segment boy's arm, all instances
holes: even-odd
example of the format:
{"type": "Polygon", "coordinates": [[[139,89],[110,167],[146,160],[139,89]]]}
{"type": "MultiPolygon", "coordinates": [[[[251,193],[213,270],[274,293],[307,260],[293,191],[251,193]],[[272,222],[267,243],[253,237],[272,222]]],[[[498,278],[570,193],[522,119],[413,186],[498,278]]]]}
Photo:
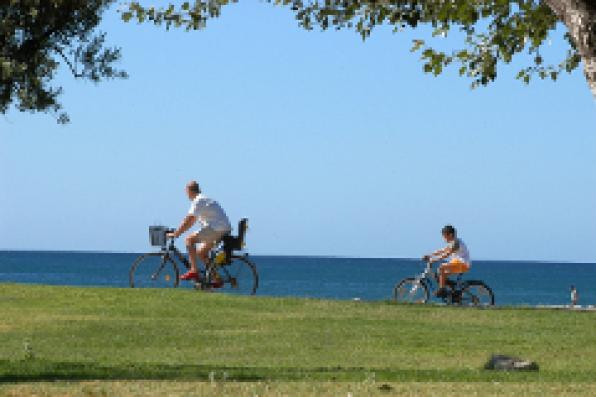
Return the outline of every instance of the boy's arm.
{"type": "Polygon", "coordinates": [[[441,260],[446,258],[450,256],[454,251],[453,247],[449,246],[439,251],[441,253],[436,256],[436,259],[441,260]]]}
{"type": "Polygon", "coordinates": [[[434,260],[434,256],[435,257],[443,253],[444,249],[440,249],[438,250],[426,255],[424,255],[422,259],[427,262],[431,262],[431,264],[434,260]]]}
{"type": "Polygon", "coordinates": [[[444,259],[448,257],[455,251],[455,247],[454,247],[450,245],[446,247],[438,250],[429,255],[428,258],[430,260],[440,260],[444,259]]]}

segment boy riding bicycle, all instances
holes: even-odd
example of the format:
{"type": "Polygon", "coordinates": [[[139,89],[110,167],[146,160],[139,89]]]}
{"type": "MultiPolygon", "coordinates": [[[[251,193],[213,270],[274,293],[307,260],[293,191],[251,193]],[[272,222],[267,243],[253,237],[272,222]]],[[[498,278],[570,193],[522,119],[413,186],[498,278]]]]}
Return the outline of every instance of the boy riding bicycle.
{"type": "Polygon", "coordinates": [[[457,237],[457,231],[453,226],[449,225],[442,228],[442,235],[448,245],[444,248],[424,256],[423,260],[427,261],[430,265],[434,262],[439,261],[443,259],[450,258],[448,262],[442,264],[439,268],[439,288],[435,295],[439,297],[443,297],[448,293],[445,287],[447,277],[452,274],[464,273],[469,271],[471,264],[469,252],[466,245],[461,239],[457,237]]]}

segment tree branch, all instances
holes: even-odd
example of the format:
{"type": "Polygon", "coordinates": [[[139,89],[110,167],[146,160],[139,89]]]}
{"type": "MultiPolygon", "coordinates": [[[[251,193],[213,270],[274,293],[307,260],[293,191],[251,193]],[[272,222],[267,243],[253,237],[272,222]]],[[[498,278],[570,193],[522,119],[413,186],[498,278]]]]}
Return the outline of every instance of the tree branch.
{"type": "Polygon", "coordinates": [[[577,49],[584,63],[584,73],[591,91],[596,100],[596,3],[592,0],[543,0],[567,27],[571,38],[577,49]]]}
{"type": "Polygon", "coordinates": [[[73,64],[67,57],[63,52],[61,48],[57,46],[54,46],[54,49],[61,57],[66,63],[75,78],[79,78],[83,77],[83,74],[78,73],[76,69],[76,59],[74,66],[73,64]]]}

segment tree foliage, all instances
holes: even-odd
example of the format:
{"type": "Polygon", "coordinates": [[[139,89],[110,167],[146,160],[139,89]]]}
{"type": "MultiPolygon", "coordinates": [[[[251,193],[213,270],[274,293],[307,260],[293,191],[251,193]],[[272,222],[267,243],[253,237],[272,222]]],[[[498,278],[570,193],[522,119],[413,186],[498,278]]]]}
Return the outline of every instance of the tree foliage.
{"type": "MultiPolygon", "coordinates": [[[[549,6],[535,0],[325,0],[266,0],[270,3],[288,8],[294,13],[299,26],[306,29],[354,29],[365,41],[379,25],[389,25],[396,32],[425,25],[431,28],[433,37],[444,37],[454,30],[463,33],[464,39],[461,48],[446,52],[437,49],[422,39],[413,40],[412,51],[420,53],[424,71],[436,75],[441,74],[446,66],[456,64],[460,75],[470,77],[472,87],[486,85],[495,80],[499,62],[510,63],[519,53],[529,53],[532,61],[517,74],[517,78],[527,83],[534,76],[556,80],[562,71],[570,72],[579,66],[581,58],[570,36],[566,35],[570,47],[557,64],[545,64],[541,52],[549,35],[555,28],[558,20],[549,6]]],[[[198,0],[158,8],[144,5],[140,2],[129,3],[121,16],[126,22],[134,18],[140,22],[149,21],[167,28],[182,27],[190,30],[203,29],[211,18],[219,17],[223,7],[238,0],[198,0]]]]}
{"type": "Polygon", "coordinates": [[[0,112],[5,113],[12,105],[21,111],[52,111],[61,123],[68,122],[68,115],[64,112],[58,98],[62,91],[62,87],[53,87],[51,84],[61,64],[67,67],[75,77],[96,82],[111,78],[126,78],[126,72],[115,69],[114,64],[120,57],[120,50],[116,48],[104,48],[106,34],[96,30],[103,13],[114,0],[11,0],[2,2],[0,8],[0,112]]]}
{"type": "MultiPolygon", "coordinates": [[[[488,84],[496,79],[499,68],[521,54],[530,54],[529,61],[517,74],[517,78],[527,83],[535,76],[556,80],[561,72],[572,72],[583,59],[587,81],[596,97],[596,0],[304,0],[264,0],[293,12],[299,26],[305,29],[350,29],[356,31],[364,41],[381,25],[392,27],[395,33],[425,25],[431,33],[428,38],[412,40],[412,51],[420,54],[425,72],[440,75],[449,65],[455,65],[460,75],[470,79],[472,87],[488,84]],[[569,28],[566,36],[569,46],[558,62],[546,64],[541,53],[556,25],[562,22],[569,28]],[[443,50],[439,39],[451,33],[463,38],[460,48],[443,50]]],[[[51,85],[61,65],[69,70],[75,78],[98,82],[106,79],[126,77],[126,73],[114,67],[120,56],[120,48],[105,48],[106,35],[97,28],[105,11],[116,0],[3,0],[0,5],[0,112],[5,113],[13,106],[22,111],[49,111],[54,113],[60,122],[68,122],[68,117],[58,100],[63,88],[51,85]]],[[[120,9],[123,21],[151,22],[169,28],[204,29],[211,18],[220,18],[223,8],[238,0],[195,0],[155,7],[141,2],[124,2],[120,9]]]]}

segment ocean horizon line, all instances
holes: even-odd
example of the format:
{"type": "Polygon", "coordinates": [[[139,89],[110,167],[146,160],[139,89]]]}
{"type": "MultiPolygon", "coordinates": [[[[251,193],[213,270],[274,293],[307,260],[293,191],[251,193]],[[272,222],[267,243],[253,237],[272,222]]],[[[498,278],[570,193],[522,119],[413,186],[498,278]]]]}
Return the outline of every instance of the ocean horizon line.
{"type": "MultiPolygon", "coordinates": [[[[360,256],[338,255],[327,255],[271,254],[249,253],[253,257],[286,258],[290,259],[294,258],[299,259],[334,259],[367,260],[393,260],[417,262],[421,261],[421,258],[390,256],[360,256]]],[[[150,251],[120,251],[98,250],[67,250],[59,249],[55,250],[41,249],[0,249],[0,253],[38,253],[61,254],[118,254],[141,255],[150,251]]],[[[530,259],[489,259],[479,258],[471,260],[473,262],[504,262],[525,263],[548,264],[579,264],[596,265],[596,261],[556,260],[530,259]]]]}

